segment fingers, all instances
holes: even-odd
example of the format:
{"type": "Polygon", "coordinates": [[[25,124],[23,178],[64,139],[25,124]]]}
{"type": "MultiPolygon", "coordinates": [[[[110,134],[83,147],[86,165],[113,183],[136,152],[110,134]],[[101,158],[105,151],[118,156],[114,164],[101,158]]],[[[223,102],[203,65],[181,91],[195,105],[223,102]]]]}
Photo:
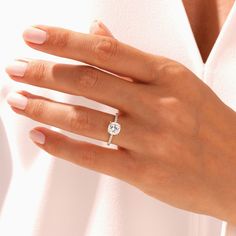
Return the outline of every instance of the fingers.
{"type": "Polygon", "coordinates": [[[127,111],[133,108],[132,99],[136,95],[135,84],[119,78],[114,75],[109,74],[90,66],[82,66],[63,64],[55,64],[55,63],[37,60],[32,60],[30,61],[16,61],[6,68],[7,73],[16,81],[38,86],[55,90],[75,95],[83,96],[102,103],[116,108],[123,111],[127,111]],[[128,99],[130,103],[126,103],[128,99]]]}
{"type": "Polygon", "coordinates": [[[129,154],[124,150],[117,150],[105,148],[83,142],[78,141],[56,132],[45,128],[39,127],[30,132],[30,136],[33,141],[41,148],[52,155],[81,166],[96,171],[106,174],[125,180],[129,180],[130,173],[135,163],[129,154]]]}
{"type": "Polygon", "coordinates": [[[158,63],[156,63],[157,57],[153,55],[146,53],[120,42],[113,38],[105,36],[84,34],[60,28],[43,26],[39,26],[27,29],[24,33],[24,38],[28,45],[35,49],[48,53],[59,56],[77,60],[95,66],[113,73],[129,77],[144,82],[149,82],[155,80],[157,67],[162,63],[163,59],[159,59],[158,63]]]}
{"type": "MultiPolygon", "coordinates": [[[[13,110],[19,114],[26,116],[32,119],[40,122],[46,124],[66,130],[70,132],[103,141],[107,142],[109,137],[107,130],[109,122],[114,120],[114,115],[109,114],[91,109],[84,107],[61,103],[22,91],[23,92],[18,93],[10,94],[7,99],[8,103],[13,107],[13,110]]],[[[128,145],[127,135],[124,135],[124,132],[121,132],[120,134],[114,137],[112,142],[120,146],[128,145]]],[[[125,118],[120,115],[119,118],[119,122],[122,127],[125,122],[126,124],[125,118]]]]}

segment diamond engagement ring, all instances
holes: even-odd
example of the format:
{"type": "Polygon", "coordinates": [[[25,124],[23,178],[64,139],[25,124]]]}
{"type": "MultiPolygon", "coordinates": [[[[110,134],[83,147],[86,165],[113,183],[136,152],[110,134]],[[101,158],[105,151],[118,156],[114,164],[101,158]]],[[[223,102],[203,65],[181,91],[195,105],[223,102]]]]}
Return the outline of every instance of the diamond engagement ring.
{"type": "Polygon", "coordinates": [[[108,132],[110,135],[109,139],[107,143],[108,147],[111,143],[112,139],[114,135],[118,135],[119,134],[121,129],[121,125],[118,122],[118,115],[120,114],[116,113],[115,118],[113,122],[110,121],[109,125],[108,126],[108,132]]]}

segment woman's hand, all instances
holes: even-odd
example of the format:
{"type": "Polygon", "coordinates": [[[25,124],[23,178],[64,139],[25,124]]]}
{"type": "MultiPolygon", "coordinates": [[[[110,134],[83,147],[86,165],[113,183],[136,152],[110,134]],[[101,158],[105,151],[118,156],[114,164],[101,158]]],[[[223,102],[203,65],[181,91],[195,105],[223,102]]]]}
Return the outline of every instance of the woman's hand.
{"type": "MultiPolygon", "coordinates": [[[[235,153],[236,145],[236,114],[228,107],[199,79],[190,71],[179,63],[166,58],[146,53],[120,42],[112,37],[110,33],[106,33],[106,29],[98,30],[96,36],[74,32],[64,29],[42,26],[28,29],[24,33],[24,38],[30,47],[51,54],[84,62],[90,65],[85,66],[71,65],[35,60],[25,61],[17,61],[8,67],[7,71],[15,81],[55,90],[89,98],[120,110],[119,122],[122,128],[120,134],[113,137],[113,143],[118,145],[118,150],[110,149],[75,140],[58,133],[42,127],[38,127],[31,132],[31,137],[38,146],[53,155],[90,169],[116,177],[133,185],[149,195],[176,207],[191,211],[210,215],[236,223],[236,157],[235,153]]],[[[15,112],[41,122],[78,134],[104,141],[108,140],[107,125],[114,119],[112,115],[84,107],[61,103],[22,91],[8,96],[8,101],[15,112]]]]}

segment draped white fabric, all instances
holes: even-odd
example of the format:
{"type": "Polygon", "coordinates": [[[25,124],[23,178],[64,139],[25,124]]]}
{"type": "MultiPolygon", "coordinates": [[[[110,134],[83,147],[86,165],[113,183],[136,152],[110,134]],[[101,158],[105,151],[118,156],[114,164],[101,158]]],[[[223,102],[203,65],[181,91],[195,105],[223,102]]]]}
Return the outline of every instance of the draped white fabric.
{"type": "MultiPolygon", "coordinates": [[[[181,0],[151,0],[147,1],[107,0],[84,0],[50,1],[42,0],[38,2],[27,0],[16,1],[9,0],[1,3],[0,16],[1,35],[0,40],[0,184],[0,235],[9,236],[19,235],[30,236],[125,236],[154,236],[158,235],[163,236],[234,236],[235,230],[233,226],[228,227],[227,233],[226,223],[209,216],[192,213],[172,207],[148,196],[131,186],[114,178],[88,170],[51,156],[38,148],[28,139],[28,131],[39,123],[14,114],[4,100],[9,91],[22,89],[54,99],[84,105],[109,112],[114,111],[106,106],[85,99],[27,85],[13,83],[4,72],[4,66],[12,59],[16,57],[29,57],[60,61],[69,61],[34,51],[25,46],[21,37],[21,33],[29,24],[44,24],[61,26],[83,32],[87,32],[91,21],[97,18],[106,23],[115,36],[122,41],[149,52],[174,59],[184,64],[210,86],[227,105],[236,110],[236,36],[235,32],[236,18],[236,5],[235,3],[206,63],[203,63],[181,0]]],[[[79,139],[85,138],[66,133],[79,139]]]]}

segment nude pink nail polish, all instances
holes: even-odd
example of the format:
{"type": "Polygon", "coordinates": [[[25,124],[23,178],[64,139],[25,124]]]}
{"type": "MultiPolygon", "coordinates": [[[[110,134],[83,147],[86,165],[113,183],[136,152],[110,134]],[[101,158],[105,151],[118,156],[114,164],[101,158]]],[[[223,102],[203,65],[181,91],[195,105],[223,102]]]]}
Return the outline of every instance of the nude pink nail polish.
{"type": "Polygon", "coordinates": [[[14,61],[14,62],[6,67],[6,71],[8,74],[12,76],[23,77],[28,66],[28,63],[27,62],[19,61],[14,61]]]}
{"type": "Polygon", "coordinates": [[[47,37],[47,33],[44,31],[40,29],[33,27],[29,27],[31,28],[26,29],[23,34],[23,37],[25,41],[36,44],[42,44],[46,41],[47,37]]]}
{"type": "Polygon", "coordinates": [[[10,93],[7,97],[7,99],[6,99],[9,104],[9,105],[13,107],[21,110],[25,110],[26,107],[28,102],[28,98],[18,93],[10,93]]]}
{"type": "Polygon", "coordinates": [[[90,28],[90,33],[94,34],[95,33],[100,30],[100,28],[98,20],[94,20],[91,25],[90,28]]]}
{"type": "Polygon", "coordinates": [[[34,141],[36,143],[41,144],[45,144],[45,135],[41,132],[37,130],[31,130],[29,135],[33,142],[34,141]]]}

